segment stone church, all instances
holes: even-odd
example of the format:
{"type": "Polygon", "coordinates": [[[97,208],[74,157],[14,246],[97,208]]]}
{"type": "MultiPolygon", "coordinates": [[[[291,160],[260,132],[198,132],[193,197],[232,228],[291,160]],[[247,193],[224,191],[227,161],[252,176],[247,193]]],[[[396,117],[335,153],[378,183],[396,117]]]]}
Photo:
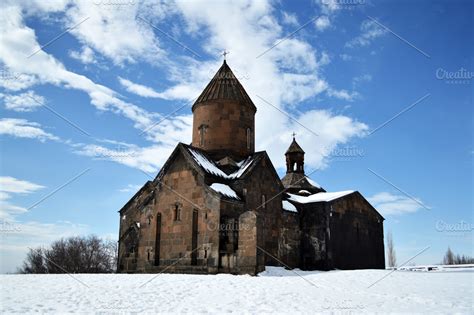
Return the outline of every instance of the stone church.
{"type": "Polygon", "coordinates": [[[255,119],[256,107],[225,61],[193,105],[193,120],[192,141],[190,145],[179,143],[154,180],[148,182],[120,209],[119,251],[118,272],[137,273],[153,273],[162,272],[211,274],[220,273],[247,274],[255,275],[270,265],[309,270],[384,268],[383,216],[357,191],[329,192],[305,175],[304,164],[305,153],[294,138],[285,154],[287,173],[281,180],[266,151],[255,152],[255,119]]]}

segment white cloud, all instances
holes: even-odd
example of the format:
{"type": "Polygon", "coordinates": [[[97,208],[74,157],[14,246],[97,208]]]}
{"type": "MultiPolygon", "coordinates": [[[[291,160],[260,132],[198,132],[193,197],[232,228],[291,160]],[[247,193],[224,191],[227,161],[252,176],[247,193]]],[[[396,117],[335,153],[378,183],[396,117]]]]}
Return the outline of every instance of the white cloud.
{"type": "Polygon", "coordinates": [[[398,195],[392,194],[388,192],[382,192],[366,199],[384,216],[389,215],[399,215],[416,212],[417,211],[423,209],[422,202],[418,199],[413,199],[407,196],[403,195],[398,195]]]}
{"type": "MultiPolygon", "coordinates": [[[[66,26],[71,27],[80,23],[77,27],[73,28],[70,32],[77,37],[80,42],[93,49],[110,59],[116,64],[121,65],[125,62],[134,63],[140,60],[145,60],[153,63],[164,57],[164,52],[159,46],[157,38],[154,34],[152,27],[138,18],[138,10],[142,7],[139,1],[131,1],[121,6],[95,5],[89,1],[76,1],[66,12],[66,26]],[[87,18],[86,22],[81,22],[87,18]]],[[[161,3],[154,3],[155,7],[161,6],[161,3]]],[[[153,12],[157,14],[156,8],[153,12]]],[[[105,0],[102,4],[106,4],[105,0]]]]}
{"type": "Polygon", "coordinates": [[[348,101],[352,101],[358,97],[359,97],[359,93],[354,91],[352,92],[342,89],[340,90],[336,90],[332,88],[329,88],[328,91],[328,95],[329,95],[336,98],[348,101]]]}
{"type": "Polygon", "coordinates": [[[12,220],[17,215],[28,211],[26,208],[9,203],[7,200],[11,198],[11,194],[30,194],[35,192],[46,187],[27,181],[8,176],[0,176],[0,219],[5,220],[12,220]]]}
{"type": "Polygon", "coordinates": [[[346,54],[340,54],[340,58],[344,61],[349,61],[353,59],[354,58],[350,55],[346,54]]]}
{"type": "Polygon", "coordinates": [[[119,192],[123,192],[125,193],[132,192],[134,193],[138,191],[142,186],[143,185],[138,185],[128,184],[125,188],[119,189],[119,192]]]}
{"type": "Polygon", "coordinates": [[[74,153],[102,160],[108,160],[144,171],[152,174],[157,171],[162,166],[181,138],[186,140],[191,139],[191,133],[192,115],[185,116],[178,116],[171,120],[165,120],[151,129],[148,133],[148,139],[155,143],[149,146],[142,147],[131,145],[115,147],[108,147],[103,145],[89,144],[76,146],[74,153]],[[163,137],[164,133],[167,137],[163,137]]]}
{"type": "Polygon", "coordinates": [[[153,98],[160,98],[163,96],[162,95],[151,88],[146,86],[135,83],[132,82],[126,79],[119,77],[119,81],[122,86],[129,92],[138,95],[142,97],[153,98]]]}
{"type": "Polygon", "coordinates": [[[21,138],[37,139],[42,142],[49,140],[59,141],[59,138],[47,132],[42,129],[40,124],[23,119],[9,118],[2,118],[0,121],[0,135],[9,135],[14,137],[21,138]]]}
{"type": "Polygon", "coordinates": [[[317,30],[322,31],[326,29],[330,26],[330,21],[328,17],[329,16],[324,15],[319,17],[315,20],[315,25],[317,30]]]}
{"type": "Polygon", "coordinates": [[[283,11],[282,14],[282,22],[285,24],[293,26],[298,26],[299,24],[298,19],[296,14],[283,11]]]}
{"type": "Polygon", "coordinates": [[[0,31],[2,35],[0,38],[0,45],[5,48],[0,50],[0,60],[11,73],[21,73],[36,77],[40,83],[48,83],[63,87],[77,89],[85,92],[91,97],[91,103],[98,109],[102,111],[110,111],[121,115],[133,121],[136,128],[143,129],[151,125],[154,119],[159,117],[159,115],[152,114],[135,105],[126,102],[119,99],[114,91],[102,85],[95,83],[85,76],[66,70],[63,64],[58,61],[52,56],[40,50],[29,58],[27,63],[23,60],[28,56],[39,48],[39,44],[36,40],[35,31],[24,25],[21,12],[22,8],[18,7],[15,3],[3,8],[4,13],[0,17],[0,31]]]}
{"type": "Polygon", "coordinates": [[[354,88],[358,86],[363,82],[368,82],[372,81],[372,76],[369,74],[362,74],[364,75],[357,76],[353,78],[352,83],[352,84],[354,88]]]}
{"type": "Polygon", "coordinates": [[[88,64],[95,63],[95,59],[93,50],[89,47],[87,46],[83,46],[81,51],[70,51],[69,54],[71,58],[78,60],[85,64],[88,64]]]}
{"type": "Polygon", "coordinates": [[[362,33],[345,44],[345,46],[350,48],[357,47],[362,47],[367,46],[374,40],[382,36],[387,33],[382,27],[375,22],[371,20],[364,20],[361,24],[360,29],[362,33]]]}
{"type": "Polygon", "coordinates": [[[33,86],[38,83],[38,79],[36,76],[18,72],[13,72],[6,68],[1,68],[1,74],[0,87],[1,87],[7,90],[14,91],[19,91],[33,86]]]}
{"type": "Polygon", "coordinates": [[[5,108],[11,110],[19,112],[28,112],[33,111],[40,107],[45,103],[45,99],[41,96],[30,90],[24,93],[19,94],[15,95],[4,95],[3,98],[5,108]]]}
{"type": "Polygon", "coordinates": [[[0,176],[0,192],[9,193],[20,193],[25,194],[32,193],[40,189],[44,188],[44,186],[40,185],[27,181],[8,176],[0,176]]]}
{"type": "Polygon", "coordinates": [[[323,13],[328,14],[334,13],[340,9],[339,0],[316,0],[316,2],[320,7],[323,13]]]}

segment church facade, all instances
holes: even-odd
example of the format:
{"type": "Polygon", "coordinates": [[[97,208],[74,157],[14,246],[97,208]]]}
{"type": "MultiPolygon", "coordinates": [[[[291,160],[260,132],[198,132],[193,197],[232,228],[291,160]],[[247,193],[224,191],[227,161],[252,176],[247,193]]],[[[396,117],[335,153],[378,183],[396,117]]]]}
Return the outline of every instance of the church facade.
{"type": "Polygon", "coordinates": [[[358,191],[328,192],[304,174],[304,152],[294,138],[285,154],[287,169],[286,174],[281,180],[265,150],[255,153],[255,119],[256,107],[225,61],[193,105],[193,132],[191,145],[179,143],[154,179],[148,182],[120,209],[118,272],[135,273],[154,273],[163,272],[211,274],[220,273],[247,274],[254,275],[264,270],[266,265],[273,265],[312,270],[384,268],[383,218],[358,191]]]}

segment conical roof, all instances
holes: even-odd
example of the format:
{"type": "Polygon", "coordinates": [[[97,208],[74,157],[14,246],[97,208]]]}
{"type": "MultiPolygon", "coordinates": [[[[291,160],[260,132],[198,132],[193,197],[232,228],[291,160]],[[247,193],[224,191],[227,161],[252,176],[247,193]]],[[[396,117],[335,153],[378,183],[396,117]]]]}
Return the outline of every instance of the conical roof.
{"type": "Polygon", "coordinates": [[[195,102],[193,108],[200,103],[208,101],[222,99],[239,101],[243,104],[247,104],[255,110],[256,108],[249,96],[230,68],[224,59],[223,64],[195,102]]]}
{"type": "Polygon", "coordinates": [[[285,154],[294,153],[305,153],[298,143],[296,141],[294,137],[293,140],[286,152],[285,154]]]}

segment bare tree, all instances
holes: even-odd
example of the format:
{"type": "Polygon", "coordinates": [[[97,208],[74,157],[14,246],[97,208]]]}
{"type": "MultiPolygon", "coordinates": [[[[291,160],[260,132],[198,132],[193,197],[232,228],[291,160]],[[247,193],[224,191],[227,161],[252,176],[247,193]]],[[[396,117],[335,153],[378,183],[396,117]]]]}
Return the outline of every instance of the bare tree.
{"type": "Polygon", "coordinates": [[[448,248],[445,255],[443,259],[443,264],[447,265],[451,265],[455,263],[455,257],[453,253],[450,248],[449,246],[448,248]]]}
{"type": "Polygon", "coordinates": [[[31,249],[26,258],[21,269],[19,269],[19,273],[62,273],[66,272],[71,273],[108,273],[116,271],[116,242],[110,241],[105,241],[93,235],[86,237],[71,237],[53,242],[50,248],[45,249],[41,248],[35,249],[31,249]]]}
{"type": "Polygon", "coordinates": [[[396,254],[395,252],[393,239],[391,231],[387,232],[387,254],[388,266],[391,267],[396,267],[397,262],[396,261],[396,254]]]}

